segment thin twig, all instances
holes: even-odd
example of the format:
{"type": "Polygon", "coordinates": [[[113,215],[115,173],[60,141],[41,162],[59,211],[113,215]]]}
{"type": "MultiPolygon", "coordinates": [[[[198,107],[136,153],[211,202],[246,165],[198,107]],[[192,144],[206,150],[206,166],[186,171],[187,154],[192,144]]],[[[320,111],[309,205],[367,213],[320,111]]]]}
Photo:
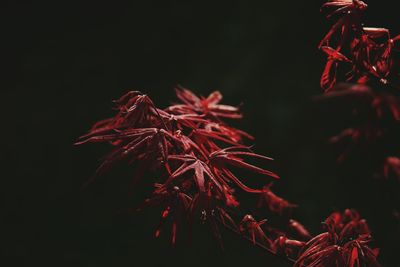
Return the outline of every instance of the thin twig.
{"type": "Polygon", "coordinates": [[[250,242],[262,249],[275,256],[291,263],[293,263],[297,260],[291,258],[287,256],[286,257],[282,254],[278,254],[270,248],[259,242],[254,240],[248,236],[245,235],[232,227],[228,225],[223,223],[219,220],[220,222],[224,227],[232,232],[237,234],[244,239],[245,239],[250,242]]]}

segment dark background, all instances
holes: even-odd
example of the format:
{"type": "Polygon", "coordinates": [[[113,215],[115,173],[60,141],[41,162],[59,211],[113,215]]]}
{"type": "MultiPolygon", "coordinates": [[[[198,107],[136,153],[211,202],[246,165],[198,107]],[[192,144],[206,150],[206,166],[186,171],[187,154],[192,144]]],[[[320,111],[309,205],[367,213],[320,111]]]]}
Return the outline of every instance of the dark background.
{"type": "MultiPolygon", "coordinates": [[[[9,266],[265,266],[287,266],[284,261],[277,260],[230,233],[225,233],[226,249],[222,251],[206,228],[199,227],[193,242],[189,245],[182,240],[175,249],[171,247],[165,235],[159,241],[152,237],[158,221],[156,210],[129,214],[119,211],[131,202],[120,193],[125,185],[123,177],[129,177],[129,168],[123,166],[107,175],[87,191],[80,191],[80,186],[95,170],[99,159],[108,149],[100,146],[73,147],[73,142],[95,121],[113,114],[111,101],[131,89],[140,90],[150,95],[158,106],[163,107],[175,99],[173,88],[178,83],[199,94],[206,95],[217,88],[225,95],[224,102],[235,105],[243,103],[244,120],[236,124],[257,137],[255,151],[274,157],[276,161],[268,167],[278,172],[283,178],[276,186],[276,192],[301,206],[295,215],[316,234],[320,229],[320,223],[332,210],[353,207],[359,209],[375,233],[376,245],[382,248],[381,261],[387,266],[399,266],[396,260],[398,245],[399,228],[391,214],[393,198],[387,193],[388,186],[370,175],[367,152],[349,163],[339,166],[334,162],[338,152],[326,143],[327,137],[342,127],[342,119],[331,110],[312,103],[310,97],[320,94],[319,77],[325,59],[315,48],[329,25],[319,11],[320,1],[233,1],[150,1],[110,2],[36,1],[32,3],[17,3],[13,1],[1,4],[3,83],[1,94],[1,159],[2,165],[1,192],[6,208],[2,213],[3,251],[9,266]]],[[[369,1],[368,26],[387,26],[398,34],[399,23],[395,1],[369,1]]]]}

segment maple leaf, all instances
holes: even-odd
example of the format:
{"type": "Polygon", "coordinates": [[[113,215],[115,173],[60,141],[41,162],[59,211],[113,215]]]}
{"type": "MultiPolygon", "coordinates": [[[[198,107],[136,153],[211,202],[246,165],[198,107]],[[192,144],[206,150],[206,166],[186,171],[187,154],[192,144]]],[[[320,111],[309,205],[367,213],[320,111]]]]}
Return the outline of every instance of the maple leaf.
{"type": "Polygon", "coordinates": [[[165,110],[174,113],[182,114],[191,113],[203,114],[215,119],[219,120],[221,118],[237,119],[242,118],[238,108],[232,106],[220,104],[219,103],[222,99],[222,94],[218,91],[213,92],[206,98],[197,96],[187,89],[179,86],[176,90],[177,97],[184,103],[182,104],[172,105],[165,110]]]}
{"type": "Polygon", "coordinates": [[[169,128],[172,129],[182,130],[186,128],[194,129],[198,128],[199,124],[203,124],[208,123],[208,120],[204,119],[204,115],[194,114],[196,113],[190,114],[172,114],[166,111],[157,109],[161,117],[166,124],[170,126],[169,128]]]}
{"type": "Polygon", "coordinates": [[[336,14],[344,14],[348,15],[357,12],[365,10],[367,8],[367,4],[362,1],[358,0],[331,0],[333,1],[328,1],[322,5],[322,8],[331,8],[335,9],[333,11],[329,13],[328,17],[330,17],[336,14]]]}
{"type": "Polygon", "coordinates": [[[230,171],[229,167],[236,167],[272,177],[279,178],[276,174],[259,167],[250,164],[244,161],[244,157],[264,159],[271,159],[252,152],[241,144],[243,138],[252,139],[254,138],[242,130],[231,127],[223,122],[220,118],[241,118],[238,108],[220,104],[222,96],[219,92],[213,92],[207,98],[198,97],[187,89],[179,88],[177,92],[178,98],[184,103],[171,106],[163,110],[157,108],[149,97],[137,91],[130,91],[114,102],[116,106],[117,113],[114,117],[96,123],[87,134],[79,138],[77,145],[88,143],[109,143],[113,148],[96,171],[98,175],[113,166],[117,161],[126,160],[137,165],[134,180],[141,179],[149,169],[157,174],[157,179],[156,187],[152,194],[139,209],[151,206],[162,206],[162,211],[160,221],[155,232],[156,237],[160,236],[163,227],[166,223],[171,223],[171,243],[176,244],[178,227],[182,223],[187,223],[191,228],[196,218],[203,222],[207,221],[213,233],[222,245],[222,238],[219,230],[218,223],[236,231],[238,227],[231,215],[231,211],[238,208],[239,204],[231,184],[235,184],[249,192],[261,192],[257,190],[248,188],[230,171]],[[228,144],[234,147],[225,148],[228,144]]]}
{"type": "Polygon", "coordinates": [[[174,139],[166,130],[155,128],[136,128],[119,131],[114,128],[113,133],[92,135],[88,137],[84,137],[75,144],[77,145],[92,142],[109,142],[117,147],[104,158],[103,162],[97,171],[98,173],[102,172],[111,166],[116,162],[128,158],[134,161],[139,159],[150,158],[158,158],[158,155],[162,157],[164,163],[166,163],[169,154],[168,150],[171,145],[170,140],[174,139]]]}
{"type": "Polygon", "coordinates": [[[168,159],[182,162],[181,166],[173,172],[164,184],[164,186],[167,186],[174,182],[178,178],[187,176],[187,172],[193,172],[193,175],[191,176],[196,184],[199,191],[204,194],[206,193],[206,186],[208,180],[212,182],[216,187],[222,191],[222,186],[217,180],[214,176],[209,167],[206,163],[199,159],[195,156],[191,155],[169,155],[168,159]]]}
{"type": "Polygon", "coordinates": [[[141,94],[139,91],[130,91],[114,102],[118,111],[115,117],[99,121],[100,122],[95,123],[87,134],[82,136],[81,139],[85,139],[94,136],[103,135],[116,130],[121,130],[135,128],[143,128],[151,126],[154,126],[155,122],[162,123],[162,121],[151,99],[146,95],[141,94]]]}
{"type": "Polygon", "coordinates": [[[222,124],[222,123],[209,122],[205,124],[204,129],[209,132],[212,132],[222,137],[222,136],[229,139],[230,140],[234,143],[236,144],[240,144],[244,137],[245,138],[250,140],[254,140],[254,137],[247,133],[241,130],[222,124]]]}
{"type": "Polygon", "coordinates": [[[347,209],[343,213],[335,212],[328,217],[324,224],[329,231],[318,235],[305,243],[300,255],[296,261],[293,267],[308,266],[365,266],[363,265],[376,267],[380,266],[376,259],[378,255],[378,249],[371,249],[368,245],[371,241],[370,232],[365,220],[360,219],[358,212],[354,210],[347,209]]]}
{"type": "Polygon", "coordinates": [[[201,129],[196,129],[191,132],[190,136],[196,143],[201,144],[205,151],[211,152],[217,150],[219,150],[221,146],[217,145],[216,141],[224,142],[223,143],[235,146],[244,146],[239,143],[234,141],[228,137],[223,133],[216,131],[201,129]]]}
{"type": "Polygon", "coordinates": [[[209,159],[211,168],[217,177],[221,180],[226,180],[234,182],[238,186],[245,191],[253,193],[259,193],[263,190],[253,189],[249,188],[238,179],[226,166],[229,165],[252,171],[253,172],[268,176],[269,176],[275,179],[279,179],[279,176],[272,172],[250,164],[244,161],[241,157],[244,156],[263,159],[272,160],[271,158],[250,152],[248,148],[238,147],[230,147],[213,152],[209,155],[209,159]]]}

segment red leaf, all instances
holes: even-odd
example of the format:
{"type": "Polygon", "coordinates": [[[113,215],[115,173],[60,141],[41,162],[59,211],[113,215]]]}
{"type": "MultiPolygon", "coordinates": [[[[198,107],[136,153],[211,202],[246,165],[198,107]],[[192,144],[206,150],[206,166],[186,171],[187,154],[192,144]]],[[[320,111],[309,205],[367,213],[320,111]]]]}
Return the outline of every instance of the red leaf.
{"type": "Polygon", "coordinates": [[[326,63],[321,79],[320,84],[322,88],[326,91],[328,91],[332,89],[332,88],[336,83],[336,72],[338,64],[337,62],[331,59],[326,63]]]}
{"type": "Polygon", "coordinates": [[[285,211],[291,211],[291,209],[297,206],[278,196],[272,192],[270,188],[273,185],[270,183],[264,187],[260,193],[259,201],[258,202],[258,208],[260,208],[264,206],[265,205],[272,212],[281,215],[283,215],[285,211]]]}
{"type": "Polygon", "coordinates": [[[245,169],[261,174],[269,176],[276,179],[279,179],[279,176],[272,172],[255,166],[245,162],[240,156],[245,156],[264,159],[269,160],[273,160],[271,158],[243,150],[243,147],[230,147],[218,151],[212,152],[209,157],[210,163],[215,167],[224,168],[226,164],[232,165],[241,168],[245,169]]]}

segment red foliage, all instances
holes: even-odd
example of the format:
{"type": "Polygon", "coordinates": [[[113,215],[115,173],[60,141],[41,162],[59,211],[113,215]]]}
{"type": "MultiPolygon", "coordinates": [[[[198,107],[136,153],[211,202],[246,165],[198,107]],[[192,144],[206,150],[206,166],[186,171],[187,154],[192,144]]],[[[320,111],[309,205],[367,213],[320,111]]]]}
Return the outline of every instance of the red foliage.
{"type": "MultiPolygon", "coordinates": [[[[161,206],[162,210],[155,236],[160,236],[164,225],[169,221],[171,225],[171,243],[176,244],[178,230],[182,223],[191,225],[197,220],[208,223],[217,239],[222,241],[218,225],[222,225],[274,254],[282,254],[297,266],[379,266],[377,259],[379,249],[370,249],[371,235],[367,224],[355,210],[346,210],[342,213],[334,212],[324,222],[326,232],[314,236],[299,222],[291,218],[293,208],[297,206],[271,192],[272,180],[279,179],[277,174],[251,163],[247,160],[271,160],[271,158],[257,154],[244,144],[243,139],[254,140],[252,136],[241,130],[229,126],[223,119],[241,119],[242,115],[237,107],[220,104],[223,96],[217,90],[206,97],[199,97],[187,89],[180,87],[175,90],[180,102],[163,109],[157,108],[149,97],[137,91],[131,91],[115,101],[117,113],[114,117],[97,122],[76,144],[103,142],[111,145],[112,149],[98,169],[96,174],[101,174],[120,161],[126,161],[140,167],[135,179],[145,179],[145,173],[152,172],[156,177],[152,194],[140,207],[161,206]],[[240,201],[235,193],[237,189],[259,196],[258,208],[266,207],[271,213],[279,216],[285,227],[275,228],[268,224],[266,219],[259,221],[248,214],[238,221],[240,201]],[[268,182],[262,189],[250,188],[244,181],[252,178],[237,178],[236,170],[245,171],[252,175],[262,175],[268,177],[268,182]]],[[[386,129],[378,122],[387,117],[396,122],[400,120],[400,103],[398,97],[385,91],[376,91],[366,84],[374,81],[383,86],[394,86],[389,81],[393,74],[393,48],[400,37],[391,38],[388,29],[364,27],[361,21],[361,13],[368,7],[364,2],[357,0],[339,0],[326,2],[321,8],[328,11],[328,18],[336,16],[337,20],[318,46],[328,57],[321,79],[321,86],[326,92],[324,99],[337,98],[354,100],[364,103],[362,108],[353,108],[354,115],[363,112],[366,105],[372,119],[367,124],[349,128],[331,139],[333,143],[349,138],[354,143],[368,142],[381,137],[386,129]],[[356,85],[337,86],[338,68],[344,65],[349,70],[344,80],[356,85]]],[[[386,155],[383,169],[386,177],[392,174],[400,176],[400,158],[386,155]]],[[[345,158],[345,151],[340,158],[345,158]]]]}
{"type": "Polygon", "coordinates": [[[280,178],[276,174],[247,162],[244,158],[271,160],[271,158],[254,153],[250,148],[242,144],[243,138],[253,139],[249,134],[229,126],[221,120],[225,118],[234,119],[242,118],[237,107],[219,104],[223,96],[218,92],[213,92],[206,98],[197,96],[187,89],[179,88],[175,91],[182,104],[176,104],[162,110],[157,108],[149,97],[136,91],[129,92],[115,101],[117,114],[112,118],[101,121],[95,124],[86,135],[82,136],[77,144],[100,142],[107,142],[114,148],[106,157],[96,173],[101,173],[113,166],[116,162],[124,160],[138,165],[142,168],[141,176],[148,171],[156,171],[158,176],[152,196],[145,202],[143,206],[163,205],[164,209],[162,213],[160,225],[156,231],[156,236],[160,235],[162,226],[167,219],[172,220],[172,243],[176,242],[177,225],[182,221],[192,223],[195,218],[210,222],[215,235],[220,239],[217,224],[217,220],[236,229],[236,224],[227,210],[236,209],[239,205],[234,189],[238,188],[250,193],[260,193],[264,190],[248,188],[232,171],[231,167],[266,176],[275,179],[280,178]]]}
{"type": "Polygon", "coordinates": [[[274,179],[280,178],[274,173],[246,162],[244,158],[270,160],[271,158],[254,153],[249,147],[242,144],[243,137],[250,137],[246,133],[225,124],[220,117],[240,118],[237,108],[217,104],[222,96],[216,91],[206,98],[197,97],[187,89],[177,89],[177,95],[185,104],[177,104],[163,110],[156,108],[150,98],[137,92],[130,92],[116,101],[117,113],[115,117],[96,123],[86,135],[82,136],[77,144],[100,142],[108,143],[114,148],[98,169],[98,174],[111,167],[118,161],[126,160],[139,166],[141,170],[134,179],[143,178],[146,171],[153,171],[158,175],[152,195],[140,207],[162,206],[160,221],[154,235],[159,237],[165,224],[169,221],[171,225],[171,244],[177,243],[177,235],[182,223],[192,225],[195,220],[208,222],[216,238],[221,241],[219,224],[245,237],[253,243],[275,254],[283,254],[297,266],[317,266],[348,262],[349,266],[355,266],[356,261],[376,264],[377,253],[366,245],[370,240],[368,228],[364,220],[359,219],[358,212],[347,210],[342,214],[334,213],[325,221],[328,231],[313,238],[307,229],[299,222],[293,219],[287,219],[287,229],[279,229],[269,226],[266,219],[258,221],[251,215],[245,215],[240,223],[236,224],[239,203],[234,189],[241,189],[245,192],[259,194],[258,208],[266,206],[271,213],[291,216],[291,210],[296,206],[271,191],[272,182],[267,183],[262,189],[253,189],[244,184],[232,171],[231,167],[237,168],[274,179]]]}
{"type": "Polygon", "coordinates": [[[348,71],[345,78],[346,81],[351,82],[365,83],[373,79],[377,80],[384,84],[388,84],[388,79],[392,73],[393,59],[392,53],[393,49],[400,36],[392,38],[388,29],[380,28],[364,27],[361,19],[361,15],[368,6],[363,2],[358,0],[349,1],[329,1],[322,6],[323,11],[328,10],[328,18],[336,16],[337,20],[319,44],[319,48],[327,55],[328,59],[321,78],[321,87],[326,91],[331,91],[336,83],[337,69],[340,63],[347,64],[348,71]]]}
{"type": "MultiPolygon", "coordinates": [[[[328,10],[328,18],[333,17],[337,19],[318,47],[329,57],[321,78],[321,86],[325,91],[325,95],[319,99],[337,99],[341,101],[343,107],[349,106],[352,118],[359,118],[360,123],[356,123],[330,139],[332,143],[344,142],[348,144],[348,148],[339,156],[338,161],[340,162],[346,159],[349,153],[359,146],[369,147],[371,143],[384,142],[388,143],[388,136],[396,134],[393,129],[397,129],[400,121],[400,100],[399,89],[394,83],[398,82],[398,74],[395,62],[396,48],[400,35],[392,38],[389,29],[381,28],[365,27],[360,17],[367,7],[363,1],[333,1],[323,4],[322,11],[328,10]],[[348,73],[338,79],[337,67],[341,67],[348,73]],[[336,84],[338,80],[348,82],[348,84],[336,84]]],[[[383,176],[388,176],[389,169],[393,170],[393,174],[400,177],[400,173],[395,171],[393,159],[398,157],[399,151],[394,152],[392,148],[381,149],[376,155],[385,163],[383,176]]]]}
{"type": "MultiPolygon", "coordinates": [[[[351,118],[352,124],[330,139],[331,143],[340,143],[346,146],[338,158],[339,163],[346,160],[351,153],[358,149],[365,151],[374,158],[371,176],[379,175],[386,178],[388,184],[393,185],[400,180],[400,151],[396,146],[399,132],[400,113],[399,76],[397,60],[399,35],[393,37],[388,29],[377,27],[365,27],[361,17],[367,6],[363,1],[334,1],[324,4],[322,10],[328,12],[328,18],[334,17],[336,21],[321,42],[319,48],[328,55],[328,60],[321,78],[321,86],[325,92],[324,96],[318,99],[340,101],[340,108],[348,111],[348,117],[351,118]],[[348,83],[337,84],[337,81],[348,83]]],[[[365,257],[373,259],[376,254],[373,250],[360,251],[369,239],[361,235],[350,242],[348,248],[341,246],[341,251],[331,250],[331,254],[340,255],[351,266],[356,265],[363,260],[368,261],[365,257]],[[352,255],[349,263],[347,258],[343,256],[344,251],[348,255],[352,255]]],[[[394,210],[398,209],[398,201],[388,201],[387,205],[394,210]]],[[[339,235],[339,240],[344,239],[339,235]]]]}
{"type": "Polygon", "coordinates": [[[346,266],[352,267],[357,266],[380,266],[376,259],[379,253],[379,249],[371,249],[368,245],[371,240],[370,232],[366,223],[355,210],[345,210],[343,213],[335,212],[328,217],[324,223],[327,231],[316,236],[307,242],[302,249],[298,258],[295,263],[294,267],[307,266],[323,266],[327,267],[346,266]]]}

